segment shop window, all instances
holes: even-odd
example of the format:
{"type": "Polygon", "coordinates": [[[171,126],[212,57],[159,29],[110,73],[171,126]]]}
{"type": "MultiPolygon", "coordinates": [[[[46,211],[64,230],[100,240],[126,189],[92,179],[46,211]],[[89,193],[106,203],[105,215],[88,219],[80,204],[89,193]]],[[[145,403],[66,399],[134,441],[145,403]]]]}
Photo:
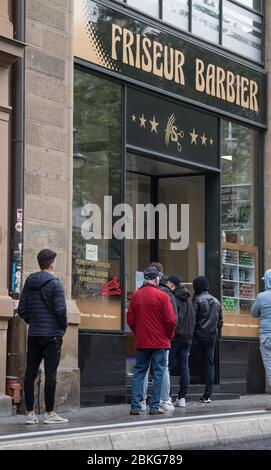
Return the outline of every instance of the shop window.
{"type": "Polygon", "coordinates": [[[219,43],[219,0],[193,0],[192,5],[192,33],[193,33],[207,40],[215,43],[219,43]]]}
{"type": "Polygon", "coordinates": [[[81,328],[100,330],[121,330],[121,293],[122,287],[120,283],[120,241],[113,238],[109,222],[110,216],[105,217],[106,204],[104,197],[112,197],[112,208],[120,203],[121,169],[121,128],[122,124],[121,101],[121,86],[115,83],[97,77],[79,70],[75,70],[74,115],[74,144],[73,155],[74,171],[73,194],[73,247],[72,251],[73,261],[72,293],[81,313],[81,328]],[[100,209],[100,234],[94,221],[94,207],[98,208],[95,219],[98,223],[100,209]]]}
{"type": "Polygon", "coordinates": [[[154,17],[159,17],[159,0],[127,0],[128,5],[148,14],[154,17]]]}
{"type": "Polygon", "coordinates": [[[189,7],[189,3],[188,0],[163,0],[163,20],[179,28],[184,30],[188,30],[189,7]]]}
{"type": "Polygon", "coordinates": [[[222,214],[222,297],[224,314],[232,316],[225,318],[224,336],[258,336],[257,322],[250,318],[250,310],[259,288],[258,255],[259,216],[258,211],[258,190],[260,147],[260,134],[255,130],[227,121],[222,121],[222,156],[221,160],[222,174],[221,208],[222,214]]]}
{"type": "Polygon", "coordinates": [[[223,8],[223,20],[222,41],[222,45],[229,49],[233,52],[238,53],[257,62],[262,62],[262,42],[263,30],[262,17],[234,4],[229,1],[224,1],[223,8]]]}
{"type": "Polygon", "coordinates": [[[243,5],[259,12],[262,12],[263,4],[262,0],[235,0],[239,3],[243,5]]]}

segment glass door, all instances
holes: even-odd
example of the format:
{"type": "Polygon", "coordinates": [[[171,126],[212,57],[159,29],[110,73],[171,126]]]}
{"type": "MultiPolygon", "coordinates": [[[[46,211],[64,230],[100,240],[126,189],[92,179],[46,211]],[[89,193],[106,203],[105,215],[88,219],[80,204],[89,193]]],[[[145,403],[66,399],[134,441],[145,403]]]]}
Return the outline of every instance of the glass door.
{"type": "Polygon", "coordinates": [[[171,249],[172,240],[170,238],[159,240],[159,247],[158,251],[159,261],[163,266],[166,274],[176,274],[180,276],[185,285],[191,290],[193,278],[204,273],[205,213],[205,177],[202,175],[184,175],[176,177],[161,177],[159,180],[159,202],[167,205],[172,204],[177,204],[178,221],[178,231],[182,231],[186,230],[184,223],[181,219],[181,204],[189,204],[189,243],[187,249],[176,251],[171,249]]]}
{"type": "MultiPolygon", "coordinates": [[[[163,265],[165,274],[178,274],[191,291],[193,279],[200,274],[204,274],[205,230],[205,176],[197,175],[185,168],[164,163],[144,157],[128,156],[126,178],[126,202],[133,210],[129,222],[133,222],[133,238],[125,240],[126,311],[132,294],[143,283],[143,270],[153,261],[158,261],[163,265]],[[171,251],[171,239],[168,232],[166,239],[158,239],[159,225],[169,226],[168,216],[169,216],[169,204],[175,204],[177,208],[177,231],[183,230],[181,218],[181,204],[188,204],[190,217],[189,226],[189,245],[184,251],[171,251]],[[137,206],[151,204],[155,207],[158,203],[163,204],[165,211],[163,215],[151,218],[144,217],[144,237],[140,238],[136,237],[136,223],[138,219],[137,206]],[[154,239],[147,239],[147,230],[153,229],[156,235],[154,239]],[[147,227],[147,221],[154,225],[154,227],[147,227]]],[[[125,330],[126,352],[126,370],[127,376],[132,376],[135,358],[134,336],[126,323],[125,330]]]]}

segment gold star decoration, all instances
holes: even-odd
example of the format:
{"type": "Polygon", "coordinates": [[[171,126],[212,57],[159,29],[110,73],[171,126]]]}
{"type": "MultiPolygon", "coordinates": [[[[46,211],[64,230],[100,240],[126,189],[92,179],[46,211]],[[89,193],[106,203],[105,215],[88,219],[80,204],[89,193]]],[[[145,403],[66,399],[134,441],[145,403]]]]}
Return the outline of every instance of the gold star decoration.
{"type": "Polygon", "coordinates": [[[155,116],[154,114],[153,118],[154,119],[149,121],[151,125],[151,134],[154,131],[157,135],[157,127],[159,124],[157,121],[156,123],[155,116]]]}
{"type": "Polygon", "coordinates": [[[131,117],[132,119],[133,124],[136,120],[136,117],[134,113],[131,117]]]}
{"type": "Polygon", "coordinates": [[[195,129],[196,128],[193,128],[193,132],[188,133],[191,135],[191,144],[195,143],[193,144],[197,145],[197,140],[198,134],[196,134],[195,129]]]}
{"type": "Polygon", "coordinates": [[[145,127],[146,119],[144,118],[144,114],[143,113],[141,117],[139,117],[140,123],[140,127],[144,127],[145,129],[146,125],[145,127]]]}
{"type": "Polygon", "coordinates": [[[210,138],[209,141],[212,146],[214,143],[214,139],[212,138],[210,138]]]}
{"type": "Polygon", "coordinates": [[[203,145],[206,146],[207,136],[206,138],[204,131],[201,137],[200,137],[202,141],[202,147],[203,145]]]}

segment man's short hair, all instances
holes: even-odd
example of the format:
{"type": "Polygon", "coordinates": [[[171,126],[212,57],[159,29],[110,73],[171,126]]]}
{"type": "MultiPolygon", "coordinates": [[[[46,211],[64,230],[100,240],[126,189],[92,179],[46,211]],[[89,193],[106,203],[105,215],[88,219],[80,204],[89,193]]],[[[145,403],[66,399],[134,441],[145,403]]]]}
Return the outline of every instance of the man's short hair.
{"type": "Polygon", "coordinates": [[[163,267],[161,263],[157,262],[153,262],[149,265],[152,267],[156,268],[159,272],[159,273],[163,273],[163,267]]]}
{"type": "Polygon", "coordinates": [[[49,249],[43,249],[38,253],[37,258],[39,265],[40,269],[48,269],[49,267],[54,261],[57,255],[57,253],[49,249]]]}

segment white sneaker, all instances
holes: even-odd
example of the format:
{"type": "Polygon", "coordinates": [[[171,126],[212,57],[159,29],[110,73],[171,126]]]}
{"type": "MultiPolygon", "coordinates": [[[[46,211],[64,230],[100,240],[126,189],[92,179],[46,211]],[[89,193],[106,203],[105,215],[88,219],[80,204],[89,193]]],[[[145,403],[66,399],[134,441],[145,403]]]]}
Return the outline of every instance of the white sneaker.
{"type": "Polygon", "coordinates": [[[174,405],[172,404],[171,400],[167,400],[165,401],[160,401],[160,407],[165,411],[170,411],[175,409],[174,405]]]}
{"type": "Polygon", "coordinates": [[[179,398],[181,399],[176,399],[175,403],[175,407],[186,407],[186,403],[185,398],[179,398]]]}
{"type": "Polygon", "coordinates": [[[147,405],[146,400],[142,400],[141,403],[141,411],[146,411],[147,407],[147,405]]]}
{"type": "Polygon", "coordinates": [[[43,422],[45,424],[58,424],[67,423],[69,420],[58,415],[58,414],[54,412],[50,415],[47,413],[45,413],[45,418],[43,422]]]}
{"type": "Polygon", "coordinates": [[[211,399],[209,398],[207,398],[201,397],[200,400],[201,401],[206,404],[207,404],[211,403],[211,399]]]}
{"type": "Polygon", "coordinates": [[[29,412],[27,416],[27,421],[26,419],[25,424],[30,424],[28,425],[34,424],[38,424],[39,422],[39,421],[38,417],[34,414],[30,412],[29,412]]]}

